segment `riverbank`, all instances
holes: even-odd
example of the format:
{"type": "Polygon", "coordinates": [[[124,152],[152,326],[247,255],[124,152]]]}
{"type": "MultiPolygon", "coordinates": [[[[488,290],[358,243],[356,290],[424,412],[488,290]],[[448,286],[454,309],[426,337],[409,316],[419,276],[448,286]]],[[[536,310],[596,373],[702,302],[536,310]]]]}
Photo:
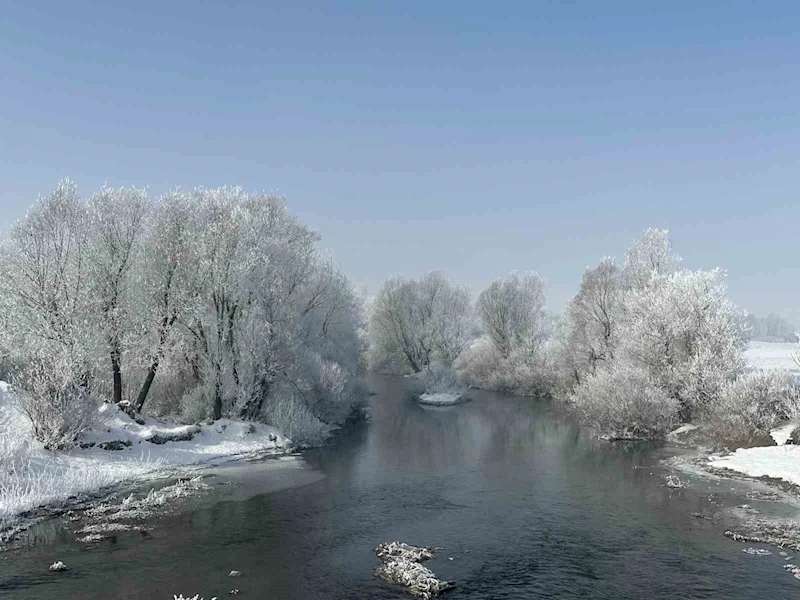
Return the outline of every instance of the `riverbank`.
{"type": "Polygon", "coordinates": [[[147,482],[189,475],[200,469],[245,456],[278,455],[292,451],[292,442],[273,427],[264,424],[223,419],[212,423],[196,425],[184,425],[146,417],[137,422],[116,406],[107,404],[100,407],[97,424],[82,436],[80,446],[68,451],[47,451],[34,438],[30,423],[15,407],[12,387],[0,381],[0,528],[0,541],[6,540],[34,523],[95,499],[99,500],[121,490],[136,487],[147,482]]]}
{"type": "MultiPolygon", "coordinates": [[[[699,446],[666,460],[666,465],[680,471],[716,482],[716,486],[746,482],[754,487],[746,496],[746,502],[729,511],[731,518],[723,534],[735,542],[773,546],[780,549],[780,554],[789,560],[786,551],[800,552],[800,460],[800,447],[793,444],[787,432],[795,431],[795,424],[787,424],[772,431],[772,437],[777,445],[738,449],[733,452],[715,452],[699,446]]],[[[756,551],[770,553],[765,548],[756,551]]],[[[745,547],[746,552],[754,549],[745,547]]]]}

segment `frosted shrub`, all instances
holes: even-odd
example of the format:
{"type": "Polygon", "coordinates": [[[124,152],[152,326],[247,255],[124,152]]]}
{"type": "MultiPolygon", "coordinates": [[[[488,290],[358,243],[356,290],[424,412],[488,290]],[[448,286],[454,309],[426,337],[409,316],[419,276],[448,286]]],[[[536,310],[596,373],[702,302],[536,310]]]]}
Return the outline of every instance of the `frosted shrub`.
{"type": "Polygon", "coordinates": [[[303,446],[311,446],[320,444],[327,436],[329,429],[307,406],[305,400],[300,396],[289,393],[275,395],[269,400],[264,418],[267,422],[279,430],[296,444],[303,446]]]}
{"type": "Polygon", "coordinates": [[[80,435],[94,423],[98,417],[98,403],[85,386],[78,383],[73,377],[68,367],[60,361],[48,357],[33,360],[17,379],[17,383],[25,391],[15,395],[19,410],[30,420],[35,438],[44,444],[45,449],[51,450],[68,448],[74,445],[80,435]]]}
{"type": "Polygon", "coordinates": [[[434,363],[424,372],[420,380],[422,391],[429,394],[446,394],[450,393],[455,394],[463,392],[464,387],[460,382],[456,370],[450,366],[440,363],[434,363]]]}
{"type": "Polygon", "coordinates": [[[535,395],[546,392],[550,388],[546,365],[546,353],[541,348],[537,355],[531,356],[524,352],[513,352],[508,358],[504,358],[494,345],[485,337],[478,340],[460,356],[455,365],[458,372],[468,386],[482,389],[507,392],[522,395],[535,395]]]}
{"type": "Polygon", "coordinates": [[[211,413],[211,397],[207,386],[199,385],[184,394],[180,401],[181,420],[186,423],[194,424],[208,419],[211,413]]]}
{"type": "Polygon", "coordinates": [[[352,411],[354,407],[366,394],[361,382],[337,362],[329,360],[317,359],[316,379],[312,392],[315,396],[315,401],[313,407],[314,414],[326,423],[338,423],[344,421],[352,411]]]}
{"type": "Polygon", "coordinates": [[[620,438],[659,438],[664,436],[677,421],[679,405],[678,401],[670,397],[649,378],[645,371],[630,365],[617,363],[610,369],[600,371],[586,378],[575,390],[572,400],[580,416],[592,427],[602,434],[620,438]]]}
{"type": "Polygon", "coordinates": [[[472,387],[486,389],[499,389],[495,377],[502,359],[499,352],[495,349],[488,337],[484,336],[474,341],[471,346],[462,353],[455,362],[454,366],[467,384],[472,387]]]}
{"type": "Polygon", "coordinates": [[[800,395],[789,372],[773,370],[747,372],[724,386],[717,402],[707,408],[702,419],[713,439],[719,443],[728,447],[752,446],[769,440],[769,431],[784,420],[800,418],[800,395]]]}

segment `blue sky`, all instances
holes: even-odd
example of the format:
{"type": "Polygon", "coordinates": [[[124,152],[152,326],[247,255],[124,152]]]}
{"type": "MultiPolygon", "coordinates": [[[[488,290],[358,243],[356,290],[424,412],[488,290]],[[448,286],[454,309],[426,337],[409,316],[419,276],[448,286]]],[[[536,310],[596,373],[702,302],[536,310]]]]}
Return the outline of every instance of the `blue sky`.
{"type": "Polygon", "coordinates": [[[730,2],[715,8],[712,3],[572,2],[348,2],[283,5],[265,3],[139,2],[123,7],[76,1],[68,3],[5,3],[0,26],[0,227],[20,217],[35,198],[69,175],[87,195],[102,184],[149,186],[155,195],[173,186],[236,184],[285,194],[293,212],[322,233],[324,242],[353,280],[374,292],[386,276],[439,270],[477,290],[512,269],[536,270],[548,280],[549,307],[558,311],[576,290],[581,270],[609,253],[621,259],[627,244],[649,226],[670,228],[677,251],[691,268],[726,267],[733,299],[755,313],[777,312],[800,323],[800,109],[800,4],[730,2]]]}

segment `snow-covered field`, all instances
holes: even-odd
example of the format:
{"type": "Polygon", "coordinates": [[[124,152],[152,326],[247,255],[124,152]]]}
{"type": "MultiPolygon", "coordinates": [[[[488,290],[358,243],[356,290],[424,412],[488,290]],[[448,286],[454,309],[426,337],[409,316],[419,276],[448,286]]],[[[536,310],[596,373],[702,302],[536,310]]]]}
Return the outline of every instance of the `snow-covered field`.
{"type": "Polygon", "coordinates": [[[218,463],[235,456],[259,453],[282,452],[292,443],[272,427],[262,424],[223,420],[207,425],[194,426],[173,424],[146,417],[143,425],[138,424],[116,406],[103,404],[100,409],[100,424],[84,435],[80,443],[93,447],[73,449],[67,452],[46,451],[33,437],[30,424],[16,409],[12,397],[14,393],[8,384],[0,382],[0,532],[14,524],[20,514],[44,506],[59,506],[80,497],[94,494],[105,488],[163,477],[193,467],[218,463]],[[166,441],[175,437],[187,438],[182,441],[166,441]],[[115,450],[104,449],[100,446],[119,448],[115,450]]]}
{"type": "Polygon", "coordinates": [[[463,401],[463,397],[461,393],[422,393],[419,398],[420,403],[439,406],[453,405],[463,401]]]}
{"type": "Polygon", "coordinates": [[[800,350],[800,344],[794,343],[766,342],[750,342],[745,353],[748,362],[752,367],[762,369],[784,369],[796,372],[800,372],[800,368],[794,359],[800,350]]]}

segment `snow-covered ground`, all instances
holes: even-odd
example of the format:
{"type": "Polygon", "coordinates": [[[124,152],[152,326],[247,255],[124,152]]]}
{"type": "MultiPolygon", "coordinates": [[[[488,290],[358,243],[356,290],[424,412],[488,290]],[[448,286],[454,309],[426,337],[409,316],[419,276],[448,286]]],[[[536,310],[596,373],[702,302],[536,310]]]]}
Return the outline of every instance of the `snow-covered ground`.
{"type": "Polygon", "coordinates": [[[463,401],[463,397],[461,393],[424,393],[419,396],[419,401],[424,404],[441,406],[457,404],[463,401]]]}
{"type": "Polygon", "coordinates": [[[800,351],[800,344],[794,343],[768,342],[750,342],[745,353],[748,362],[752,367],[762,369],[784,369],[796,372],[800,372],[800,366],[795,362],[794,358],[800,351]]]}
{"type": "Polygon", "coordinates": [[[767,476],[773,478],[782,479],[800,486],[800,446],[794,445],[777,446],[740,449],[731,455],[710,460],[710,466],[718,468],[725,468],[740,472],[753,477],[767,476]]]}
{"type": "Polygon", "coordinates": [[[18,515],[39,507],[64,505],[72,499],[97,493],[104,488],[162,477],[193,467],[218,463],[235,456],[259,453],[283,452],[292,443],[272,427],[262,424],[223,420],[207,425],[194,426],[174,424],[146,417],[142,426],[114,405],[103,405],[100,409],[100,424],[84,435],[80,443],[93,446],[64,452],[49,452],[33,439],[30,423],[16,410],[12,397],[14,393],[8,384],[0,382],[0,532],[13,525],[18,515]],[[166,441],[175,437],[187,438],[182,441],[166,441]],[[100,446],[119,448],[115,450],[104,449],[100,446]]]}

